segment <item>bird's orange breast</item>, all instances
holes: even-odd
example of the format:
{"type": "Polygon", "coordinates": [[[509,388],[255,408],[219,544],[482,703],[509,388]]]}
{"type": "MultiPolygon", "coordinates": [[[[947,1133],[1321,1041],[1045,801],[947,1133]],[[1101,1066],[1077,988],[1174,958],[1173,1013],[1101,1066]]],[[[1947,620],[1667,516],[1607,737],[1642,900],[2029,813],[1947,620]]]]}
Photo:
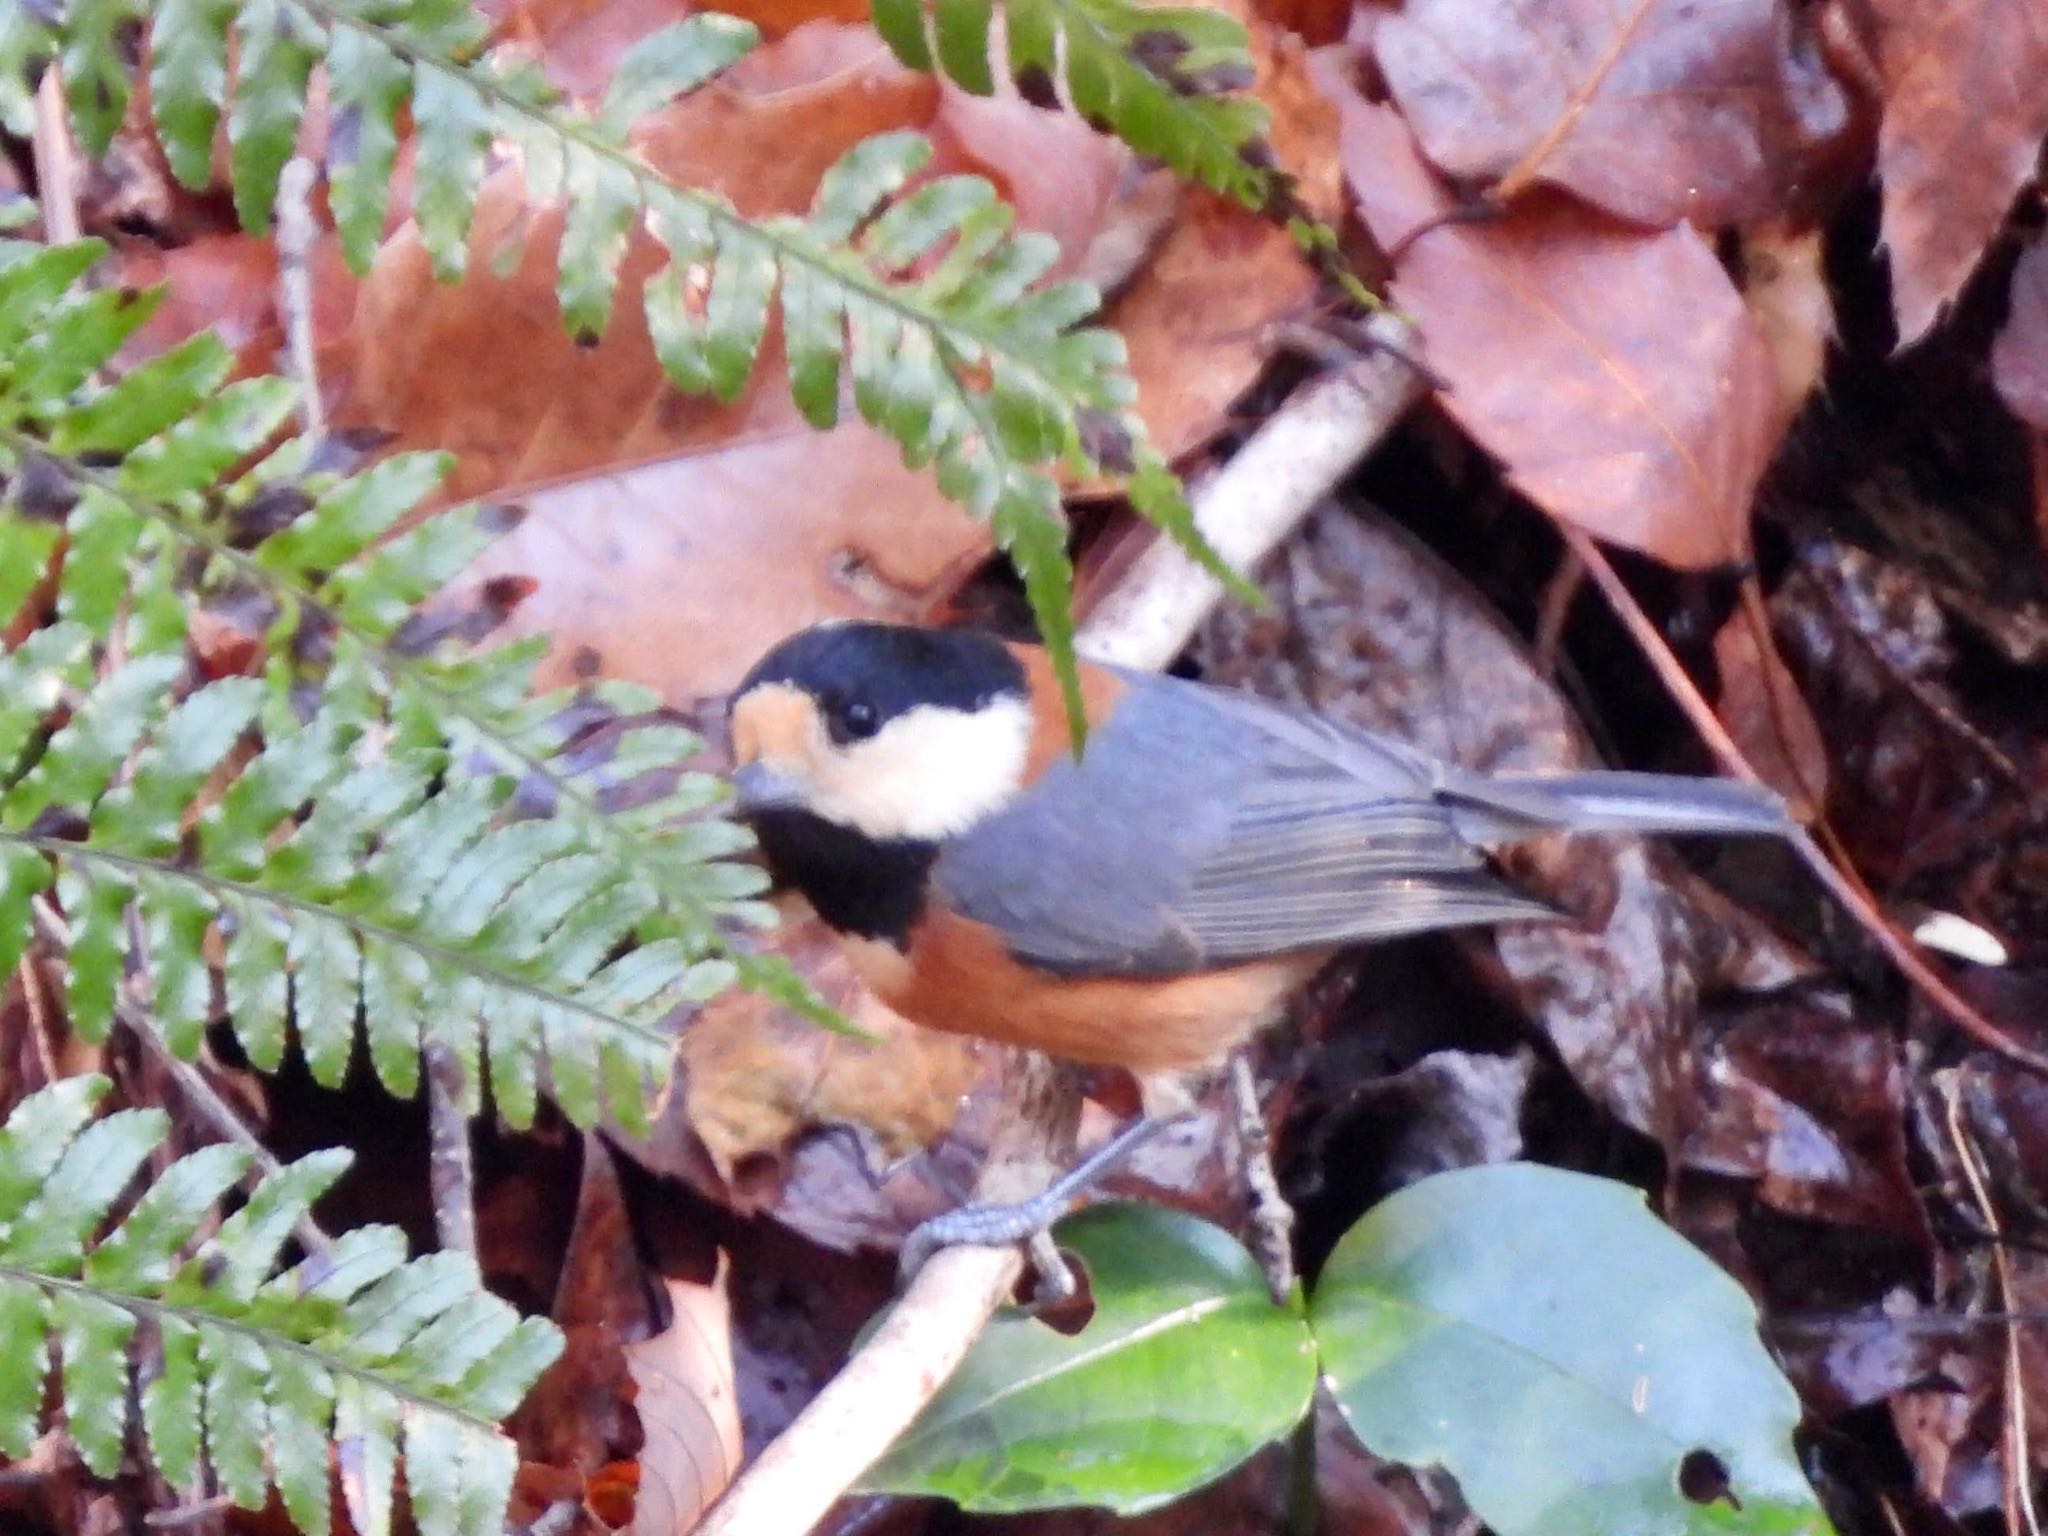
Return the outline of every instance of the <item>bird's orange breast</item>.
{"type": "Polygon", "coordinates": [[[1147,1073],[1194,1071],[1215,1067],[1242,1041],[1275,1018],[1291,993],[1314,974],[1323,956],[1293,955],[1168,978],[1066,977],[1033,968],[1011,956],[994,929],[934,906],[917,921],[906,950],[878,940],[848,940],[848,949],[865,983],[889,1008],[923,1025],[1035,1049],[1060,1058],[1147,1073]]]}

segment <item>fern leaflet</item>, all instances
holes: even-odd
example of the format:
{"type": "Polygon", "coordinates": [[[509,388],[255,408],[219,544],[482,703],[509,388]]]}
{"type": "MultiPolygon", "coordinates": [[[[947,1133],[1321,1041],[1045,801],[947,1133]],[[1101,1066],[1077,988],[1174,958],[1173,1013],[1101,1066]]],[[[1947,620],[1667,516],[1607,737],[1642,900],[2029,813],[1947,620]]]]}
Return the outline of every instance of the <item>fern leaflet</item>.
{"type": "Polygon", "coordinates": [[[206,1238],[201,1225],[249,1170],[251,1153],[213,1145],[173,1162],[129,1203],[121,1197],[168,1134],[168,1117],[153,1108],[91,1117],[110,1084],[94,1076],[65,1079],[20,1103],[0,1130],[0,1455],[24,1457],[37,1433],[55,1344],[66,1424],[88,1469],[112,1478],[135,1437],[169,1483],[185,1489],[208,1474],[239,1507],[261,1509],[274,1485],[295,1525],[312,1536],[331,1530],[329,1442],[341,1444],[348,1520],[364,1536],[387,1536],[393,1525],[393,1481],[402,1451],[413,1518],[423,1536],[494,1536],[501,1530],[517,1456],[497,1427],[562,1348],[559,1332],[544,1319],[524,1319],[485,1290],[469,1256],[445,1253],[410,1261],[397,1228],[365,1227],[280,1272],[280,1253],[295,1224],[348,1167],[346,1151],[317,1152],[270,1175],[206,1238]],[[154,1347],[131,1413],[132,1352],[145,1341],[154,1347]]]}
{"type": "Polygon", "coordinates": [[[102,388],[88,382],[151,298],[72,286],[97,252],[84,246],[0,252],[0,612],[33,619],[0,665],[0,959],[9,964],[30,940],[37,902],[55,902],[71,934],[65,960],[73,1026],[97,1038],[120,1013],[134,960],[169,1044],[188,1056],[223,1007],[253,1061],[277,1065],[292,1021],[314,1076],[333,1084],[346,1074],[360,1011],[377,1075],[396,1093],[414,1092],[423,1042],[445,1043],[465,1065],[473,1109],[485,1074],[507,1118],[527,1124],[543,1081],[571,1118],[588,1125],[605,1109],[634,1124],[669,1065],[668,1013],[744,974],[753,983],[802,994],[786,969],[732,952],[731,925],[763,920],[758,871],[729,859],[749,844],[742,830],[708,813],[725,791],[716,778],[685,767],[702,745],[642,691],[609,684],[532,698],[533,644],[459,654],[416,607],[477,553],[503,520],[469,507],[393,532],[442,475],[438,456],[406,454],[350,474],[333,444],[273,440],[291,397],[279,380],[222,385],[229,359],[217,339],[202,336],[102,388]],[[193,635],[221,628],[247,639],[246,676],[213,676],[192,653],[193,635]]]}

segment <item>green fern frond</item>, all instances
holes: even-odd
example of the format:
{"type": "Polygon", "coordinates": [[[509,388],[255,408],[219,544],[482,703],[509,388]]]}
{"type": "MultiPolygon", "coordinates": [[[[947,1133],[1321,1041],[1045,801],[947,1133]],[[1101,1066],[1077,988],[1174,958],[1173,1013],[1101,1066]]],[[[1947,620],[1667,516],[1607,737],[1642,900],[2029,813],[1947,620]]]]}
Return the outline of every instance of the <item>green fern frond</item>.
{"type": "Polygon", "coordinates": [[[168,1116],[151,1109],[91,1117],[110,1085],[98,1076],[66,1079],[21,1102],[0,1130],[0,1455],[23,1457],[38,1433],[55,1346],[64,1421],[88,1469],[114,1477],[129,1446],[142,1444],[168,1483],[189,1489],[207,1475],[241,1508],[261,1509],[273,1485],[298,1529],[319,1536],[330,1531],[330,1445],[340,1444],[348,1519],[361,1536],[386,1536],[392,1526],[394,1476],[402,1454],[413,1517],[423,1536],[497,1536],[516,1469],[516,1450],[497,1428],[562,1348],[552,1323],[519,1315],[484,1289],[471,1257],[446,1253],[407,1262],[403,1235],[389,1226],[353,1230],[326,1253],[277,1270],[292,1228],[349,1165],[347,1151],[318,1152],[270,1175],[206,1238],[201,1227],[250,1168],[251,1153],[219,1144],[178,1159],[129,1202],[122,1198],[169,1132],[168,1116]]]}
{"type": "MultiPolygon", "coordinates": [[[[628,148],[626,130],[637,116],[706,81],[753,46],[754,28],[731,18],[702,14],[653,34],[628,54],[594,114],[557,103],[531,70],[502,67],[481,50],[488,26],[464,0],[52,0],[0,23],[0,112],[6,111],[6,76],[28,80],[41,60],[59,57],[87,145],[104,144],[128,89],[102,16],[153,17],[151,105],[174,172],[196,185],[209,179],[214,131],[226,120],[236,204],[249,228],[265,228],[315,68],[325,67],[333,115],[326,153],[336,223],[348,261],[366,267],[386,217],[402,107],[416,122],[411,212],[440,275],[457,276],[469,257],[469,227],[493,146],[518,154],[529,200],[567,205],[556,270],[563,317],[578,336],[597,337],[609,316],[630,231],[648,228],[672,258],[646,290],[650,324],[667,374],[682,389],[734,399],[747,384],[778,303],[789,340],[791,387],[806,417],[822,426],[837,418],[842,367],[857,414],[895,439],[911,467],[935,463],[943,490],[982,518],[1018,564],[1079,716],[1069,645],[1072,583],[1054,467],[1098,474],[1106,441],[1113,459],[1147,460],[1122,339],[1086,324],[1100,297],[1084,283],[1030,292],[1057,255],[1051,241],[1010,231],[1011,213],[979,177],[914,184],[931,151],[916,135],[889,135],[854,148],[828,180],[809,219],[750,222],[716,194],[665,179],[628,148]]],[[[1200,120],[1223,119],[1190,163],[1248,189],[1243,137],[1259,114],[1255,102],[1217,100],[1200,120]]],[[[1201,541],[1171,476],[1141,507],[1242,594],[1250,594],[1201,541]]],[[[1213,19],[1187,21],[1184,31],[1226,37],[1213,19]]]]}
{"type": "Polygon", "coordinates": [[[1203,7],[1144,5],[1132,0],[871,0],[870,17],[901,63],[937,73],[976,96],[995,94],[993,26],[999,13],[1008,72],[1020,95],[1040,108],[1068,107],[1100,131],[1253,211],[1283,224],[1310,258],[1356,302],[1370,309],[1380,304],[1340,255],[1338,235],[1304,204],[1269,141],[1270,113],[1249,91],[1257,76],[1245,29],[1233,16],[1203,7]]]}
{"type": "Polygon", "coordinates": [[[36,600],[55,610],[0,659],[0,961],[10,964],[32,937],[38,899],[63,913],[72,1023],[96,1039],[119,1013],[132,956],[147,979],[149,1005],[172,1048],[189,1056],[222,1003],[251,1059],[272,1067],[282,1058],[289,1015],[315,1078],[333,1084],[346,1074],[360,1012],[376,1073],[396,1093],[414,1092],[423,1042],[446,1044],[466,1066],[472,1109],[486,1070],[499,1109],[517,1125],[530,1121],[541,1082],[579,1124],[606,1110],[634,1125],[669,1064],[665,1015],[742,977],[792,1000],[809,996],[786,967],[733,953],[732,926],[765,920],[759,871],[731,859],[750,839],[711,811],[725,788],[687,765],[703,746],[640,690],[609,684],[533,697],[534,643],[458,654],[416,616],[418,606],[489,542],[494,520],[469,507],[392,534],[444,471],[438,455],[403,455],[345,474],[331,444],[271,440],[292,401],[277,379],[221,386],[229,361],[219,341],[201,336],[105,387],[88,382],[151,298],[74,287],[96,252],[88,246],[0,253],[0,615],[36,600]],[[261,631],[262,675],[205,680],[187,645],[195,608],[261,631]]]}

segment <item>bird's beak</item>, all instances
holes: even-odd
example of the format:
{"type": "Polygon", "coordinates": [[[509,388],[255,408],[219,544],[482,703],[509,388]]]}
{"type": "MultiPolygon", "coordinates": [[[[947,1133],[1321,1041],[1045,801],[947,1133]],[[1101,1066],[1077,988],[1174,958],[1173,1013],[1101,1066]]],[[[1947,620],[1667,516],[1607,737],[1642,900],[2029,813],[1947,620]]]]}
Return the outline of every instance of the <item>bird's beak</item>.
{"type": "Polygon", "coordinates": [[[792,778],[758,758],[737,768],[731,776],[738,813],[744,816],[771,811],[801,808],[806,802],[801,786],[792,778]]]}

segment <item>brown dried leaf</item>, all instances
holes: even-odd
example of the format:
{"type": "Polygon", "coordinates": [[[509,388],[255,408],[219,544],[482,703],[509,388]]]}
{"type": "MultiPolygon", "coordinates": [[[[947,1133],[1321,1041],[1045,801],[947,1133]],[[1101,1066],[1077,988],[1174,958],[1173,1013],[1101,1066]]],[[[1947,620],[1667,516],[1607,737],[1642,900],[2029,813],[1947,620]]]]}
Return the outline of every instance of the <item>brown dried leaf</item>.
{"type": "Polygon", "coordinates": [[[1850,130],[1849,99],[1822,64],[1791,9],[1773,0],[1734,0],[1704,7],[1685,0],[1538,0],[1505,8],[1493,0],[1410,0],[1376,29],[1375,50],[1381,70],[1428,156],[1460,181],[1499,180],[1508,195],[1538,181],[1561,187],[1622,218],[1657,228],[1687,220],[1705,229],[1747,221],[1781,210],[1850,130]]]}
{"type": "Polygon", "coordinates": [[[1644,235],[1555,197],[1533,197],[1493,223],[1429,226],[1452,212],[1452,201],[1425,169],[1399,116],[1349,93],[1342,99],[1344,164],[1362,213],[1380,247],[1400,252],[1393,295],[1420,326],[1428,360],[1449,384],[1444,407],[1503,464],[1516,487],[1555,516],[1678,567],[1709,567],[1738,559],[1746,548],[1751,498],[1778,436],[1780,411],[1771,352],[1706,242],[1688,226],[1644,235]]]}
{"type": "Polygon", "coordinates": [[[1992,378],[2002,401],[2015,416],[2034,430],[2048,432],[2048,241],[2038,239],[2019,257],[2011,281],[2008,315],[1992,346],[1992,378]]]}
{"type": "Polygon", "coordinates": [[[509,1423],[526,1460],[586,1479],[634,1450],[639,1436],[626,1406],[628,1342],[654,1331],[648,1283],[635,1243],[613,1161],[601,1137],[585,1135],[575,1218],[550,1313],[565,1333],[565,1351],[542,1376],[509,1423]]]}
{"type": "Polygon", "coordinates": [[[831,617],[922,618],[989,550],[987,531],[941,497],[930,476],[904,470],[894,444],[863,427],[850,425],[822,434],[802,427],[572,481],[525,497],[528,518],[473,565],[445,600],[460,605],[474,587],[501,576],[538,574],[541,584],[515,612],[502,635],[546,633],[554,643],[539,680],[545,687],[597,675],[628,678],[659,690],[670,703],[686,708],[729,691],[771,642],[802,626],[831,617]]]}
{"type": "Polygon", "coordinates": [[[1869,0],[1877,64],[1884,97],[1877,166],[1882,183],[1882,237],[1891,257],[1894,311],[1902,347],[1920,339],[1958,294],[2034,171],[2048,123],[2048,18],[2037,0],[1869,0]]]}
{"type": "Polygon", "coordinates": [[[664,1282],[673,1318],[664,1332],[625,1347],[626,1367],[634,1386],[633,1401],[645,1437],[638,1464],[638,1492],[627,1536],[669,1536],[690,1530],[736,1474],[743,1455],[740,1419],[735,1388],[728,1259],[721,1254],[715,1278],[708,1284],[672,1279],[664,1282]]]}
{"type": "Polygon", "coordinates": [[[860,1125],[872,1134],[884,1159],[893,1160],[915,1153],[937,1139],[952,1121],[958,1101],[984,1074],[985,1051],[966,1038],[918,1028],[884,1008],[860,987],[842,947],[813,916],[790,916],[776,933],[774,946],[801,968],[821,993],[877,1039],[865,1041],[825,1033],[769,998],[732,992],[708,1005],[683,1032],[680,1049],[685,1072],[683,1113],[728,1181],[750,1160],[781,1156],[804,1131],[828,1124],[860,1125]]]}

